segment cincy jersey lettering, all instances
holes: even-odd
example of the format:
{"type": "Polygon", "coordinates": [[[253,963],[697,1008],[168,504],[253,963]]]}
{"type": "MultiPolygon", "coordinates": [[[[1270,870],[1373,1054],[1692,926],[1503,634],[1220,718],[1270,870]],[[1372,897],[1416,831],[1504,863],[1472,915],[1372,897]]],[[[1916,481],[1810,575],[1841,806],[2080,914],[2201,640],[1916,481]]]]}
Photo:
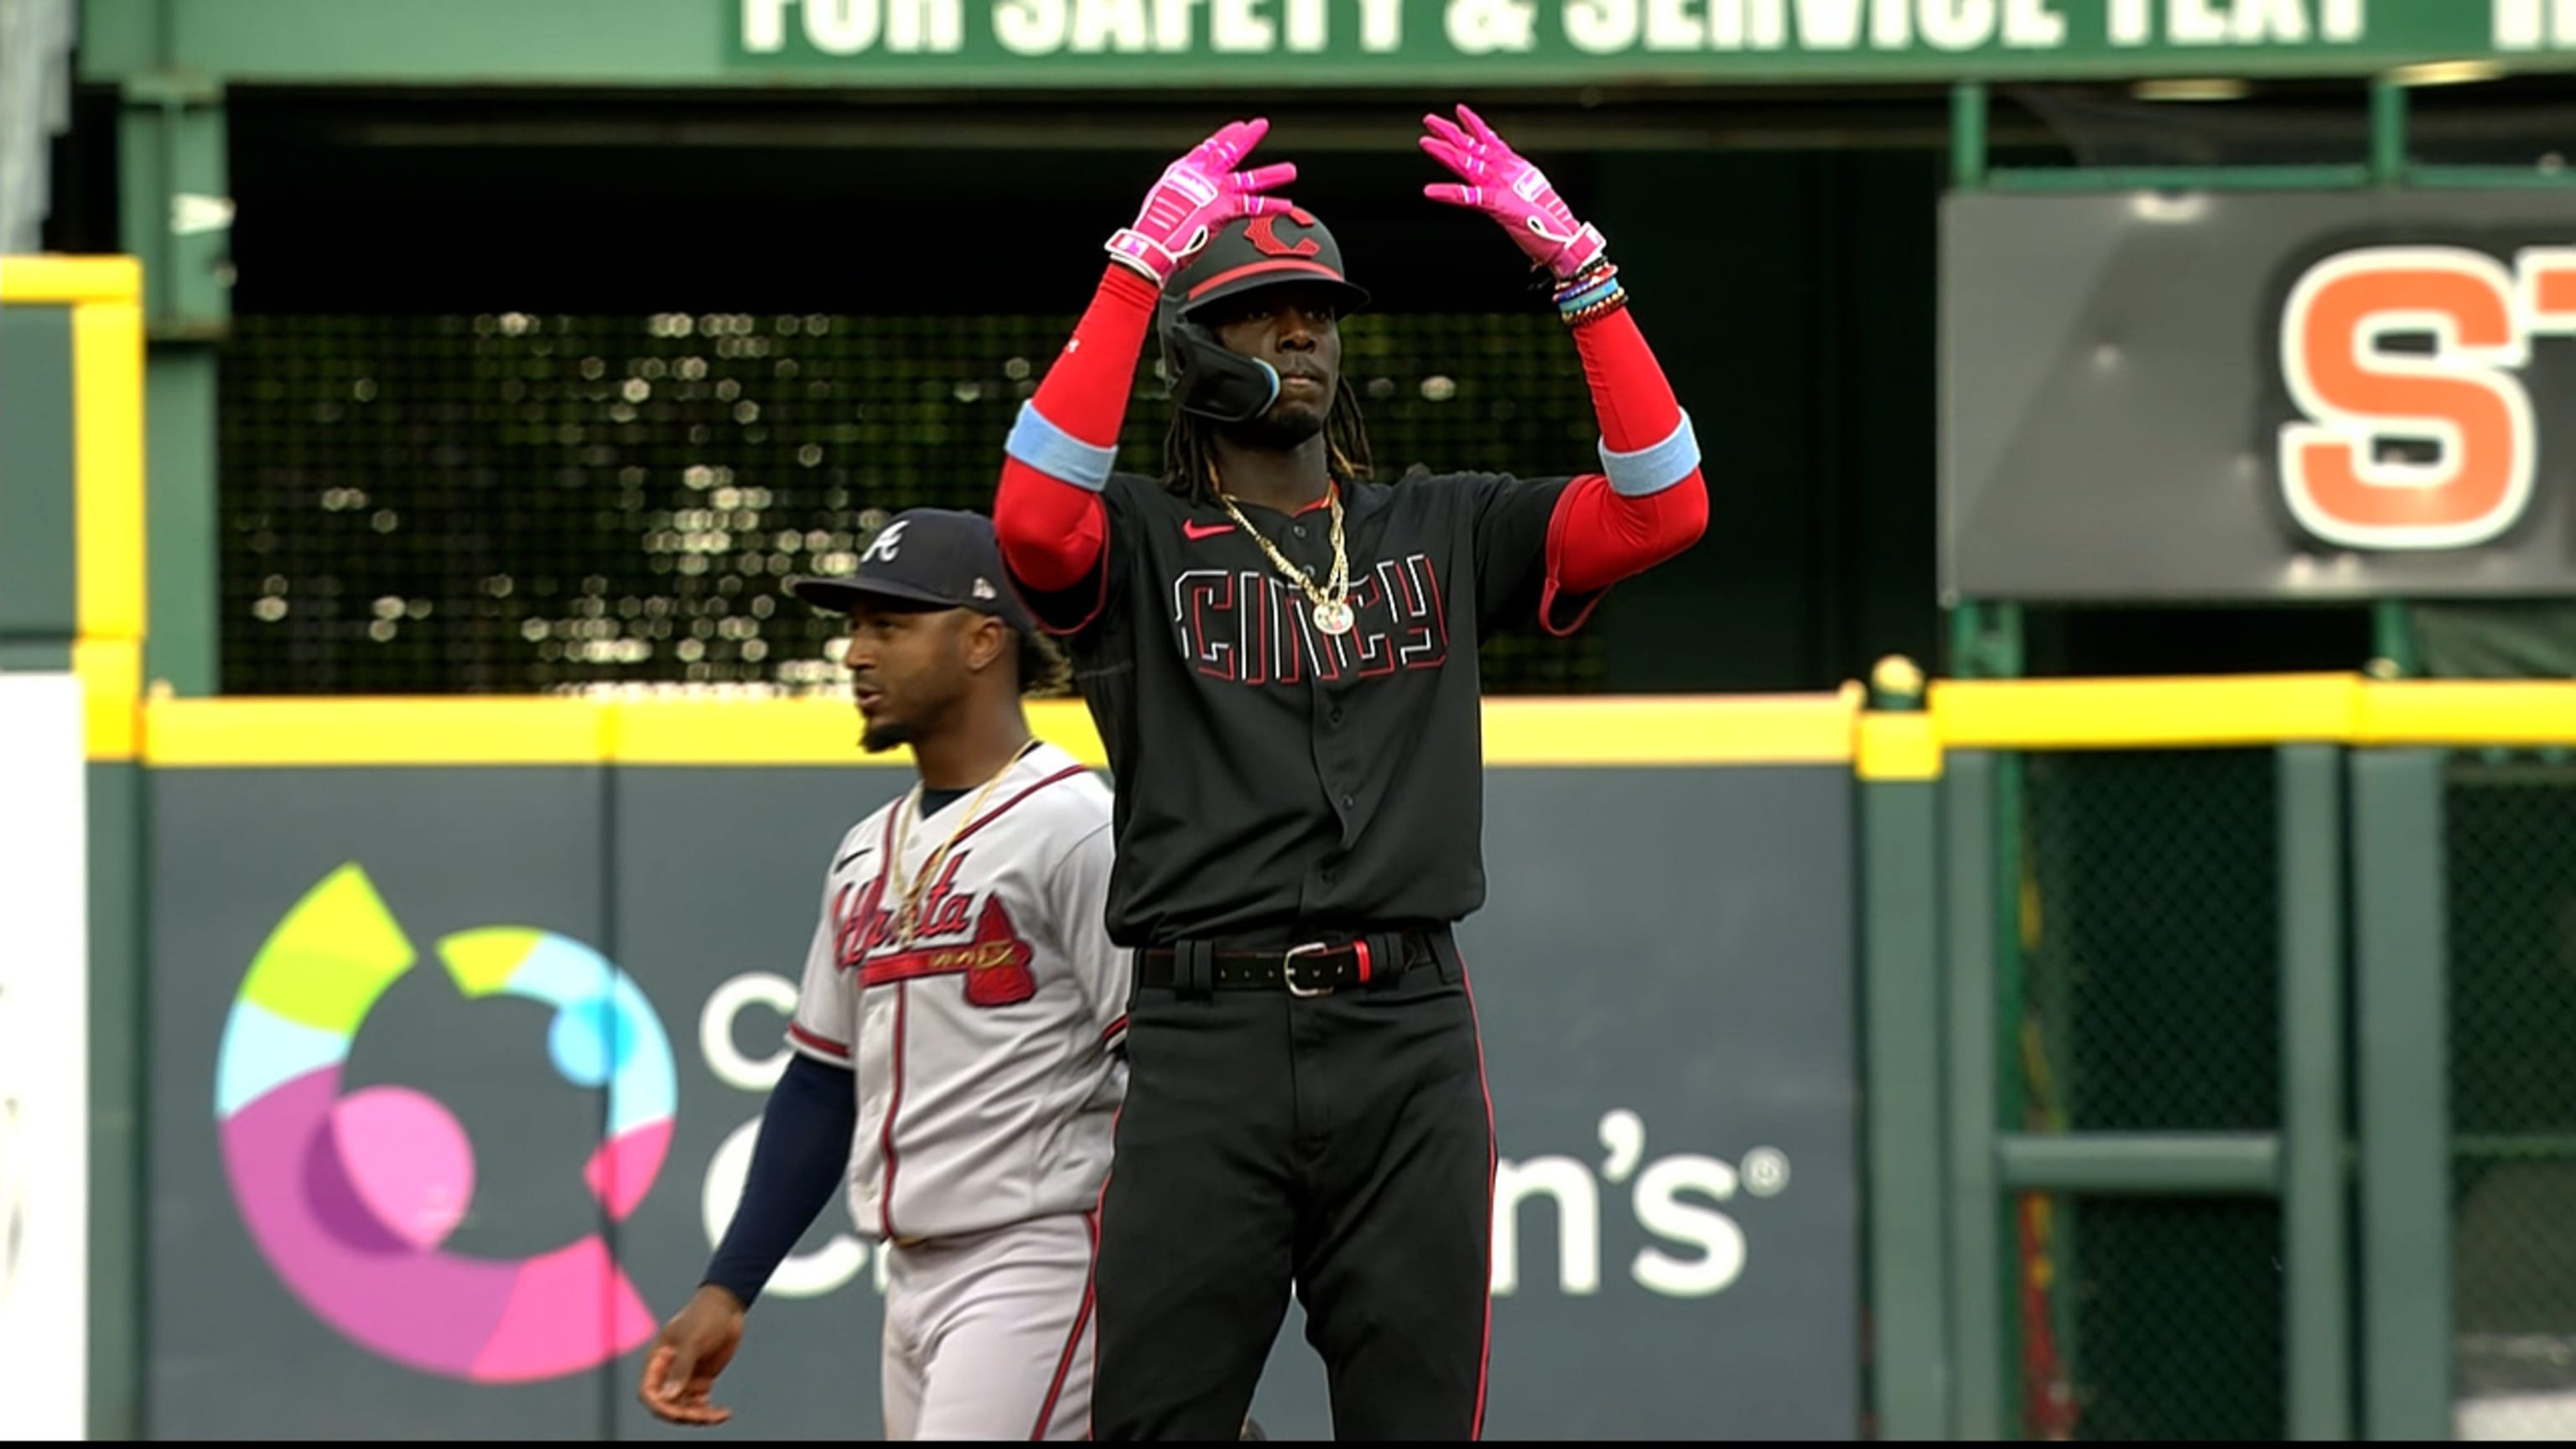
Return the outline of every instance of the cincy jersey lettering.
{"type": "Polygon", "coordinates": [[[1349,633],[1335,637],[1315,628],[1305,593],[1288,581],[1263,570],[1194,569],[1180,573],[1173,581],[1174,627],[1183,658],[1201,674],[1250,686],[1289,685],[1391,676],[1400,670],[1437,669],[1446,662],[1448,639],[1441,589],[1431,558],[1419,552],[1385,562],[1354,580],[1349,598],[1357,623],[1349,633]]]}
{"type": "Polygon", "coordinates": [[[971,852],[961,851],[949,859],[939,878],[925,888],[912,947],[885,951],[896,942],[892,910],[883,903],[884,881],[882,873],[863,886],[842,886],[832,906],[836,969],[858,972],[861,989],[932,976],[965,975],[967,1002],[979,1006],[1011,1005],[1034,996],[1033,949],[1020,934],[998,892],[987,894],[977,910],[975,893],[955,890],[956,875],[971,852]]]}

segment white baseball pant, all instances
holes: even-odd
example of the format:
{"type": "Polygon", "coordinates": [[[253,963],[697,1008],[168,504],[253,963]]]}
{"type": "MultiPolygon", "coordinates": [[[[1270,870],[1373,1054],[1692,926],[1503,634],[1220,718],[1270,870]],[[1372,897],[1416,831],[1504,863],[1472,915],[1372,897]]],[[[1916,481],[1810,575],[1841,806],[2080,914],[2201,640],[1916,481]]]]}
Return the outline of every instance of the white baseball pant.
{"type": "Polygon", "coordinates": [[[1088,1213],[1049,1216],[985,1233],[912,1245],[887,1243],[882,1370],[885,1435],[888,1441],[1082,1439],[1089,1437],[1095,1338],[1092,1321],[1096,1218],[1088,1213]]]}

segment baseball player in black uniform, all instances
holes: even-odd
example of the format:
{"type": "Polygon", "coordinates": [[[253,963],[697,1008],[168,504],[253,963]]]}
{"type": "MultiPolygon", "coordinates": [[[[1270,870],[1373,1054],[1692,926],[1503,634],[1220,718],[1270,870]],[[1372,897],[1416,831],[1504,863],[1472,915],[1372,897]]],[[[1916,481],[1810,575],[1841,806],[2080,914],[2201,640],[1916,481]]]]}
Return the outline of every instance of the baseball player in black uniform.
{"type": "Polygon", "coordinates": [[[1482,904],[1479,644],[1502,629],[1574,630],[1612,584],[1676,554],[1700,537],[1708,509],[1692,429],[1637,330],[1599,231],[1574,221],[1543,176],[1463,106],[1454,121],[1428,116],[1422,148],[1455,176],[1425,196],[1489,214],[1547,276],[1591,386],[1602,430],[1597,466],[1540,478],[1450,473],[1376,482],[1355,393],[1341,374],[1338,318],[1367,303],[1323,222],[1277,194],[1294,166],[1237,170],[1267,123],[1229,124],[1164,171],[1132,223],[1113,234],[1099,291],[1010,435],[994,512],[1007,572],[1043,627],[1067,639],[1114,776],[1116,855],[1106,902],[1110,938],[1134,954],[1129,1087],[1100,1216],[1094,1437],[1229,1439],[1238,1431],[1294,1288],[1327,1371],[1337,1438],[1475,1438],[1482,1433],[1495,1152],[1473,1005],[1451,927],[1482,904]],[[1113,446],[1149,326],[1157,336],[1176,405],[1159,470],[1118,472],[1113,446]]]}

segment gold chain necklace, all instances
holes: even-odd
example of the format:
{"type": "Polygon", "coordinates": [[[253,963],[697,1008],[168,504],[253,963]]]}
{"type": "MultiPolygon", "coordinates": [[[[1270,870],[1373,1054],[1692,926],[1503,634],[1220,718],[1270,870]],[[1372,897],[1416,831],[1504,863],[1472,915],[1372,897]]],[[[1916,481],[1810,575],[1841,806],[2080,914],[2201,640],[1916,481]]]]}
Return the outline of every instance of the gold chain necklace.
{"type": "Polygon", "coordinates": [[[1284,556],[1239,510],[1229,493],[1216,489],[1217,500],[1244,531],[1251,536],[1283,575],[1298,585],[1311,602],[1313,623],[1326,634],[1337,636],[1348,633],[1355,625],[1355,614],[1348,601],[1350,582],[1347,557],[1344,546],[1344,515],[1337,485],[1328,484],[1334,566],[1327,584],[1320,589],[1309,574],[1284,556]]]}
{"type": "Polygon", "coordinates": [[[1037,744],[1033,739],[983,783],[944,841],[926,859],[922,869],[908,885],[902,884],[902,855],[911,820],[917,812],[924,785],[919,780],[899,803],[895,834],[885,869],[899,899],[893,924],[899,949],[909,949],[918,931],[920,899],[928,883],[938,878],[952,849],[994,789],[1037,744]]]}

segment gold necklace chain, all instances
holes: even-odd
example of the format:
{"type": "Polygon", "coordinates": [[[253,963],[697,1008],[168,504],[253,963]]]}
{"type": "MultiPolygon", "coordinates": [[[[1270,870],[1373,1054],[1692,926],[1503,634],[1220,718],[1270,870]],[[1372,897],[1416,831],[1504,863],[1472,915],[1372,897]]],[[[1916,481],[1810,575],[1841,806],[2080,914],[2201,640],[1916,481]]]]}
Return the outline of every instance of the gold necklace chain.
{"type": "Polygon", "coordinates": [[[928,883],[938,877],[951,850],[994,789],[1037,744],[1033,739],[984,782],[944,841],[927,858],[921,871],[906,885],[902,884],[902,853],[912,817],[917,812],[924,785],[919,780],[899,804],[895,834],[885,869],[900,898],[893,923],[899,948],[909,948],[918,932],[920,899],[928,883]]]}
{"type": "Polygon", "coordinates": [[[1248,533],[1285,577],[1298,586],[1310,600],[1314,623],[1327,634],[1338,635],[1348,632],[1356,621],[1348,600],[1351,585],[1344,541],[1344,514],[1337,486],[1328,484],[1334,564],[1326,586],[1319,588],[1309,573],[1285,557],[1238,509],[1231,495],[1217,489],[1216,498],[1241,528],[1248,533]]]}

